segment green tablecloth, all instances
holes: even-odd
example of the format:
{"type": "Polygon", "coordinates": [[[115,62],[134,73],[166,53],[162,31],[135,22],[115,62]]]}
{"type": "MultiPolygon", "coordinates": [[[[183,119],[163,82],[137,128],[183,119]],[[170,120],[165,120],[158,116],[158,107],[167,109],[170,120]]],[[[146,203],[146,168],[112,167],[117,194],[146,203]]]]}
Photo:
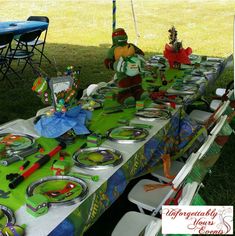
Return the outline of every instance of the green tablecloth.
{"type": "MultiPolygon", "coordinates": [[[[185,118],[185,115],[180,108],[167,124],[163,127],[146,143],[130,158],[108,179],[102,183],[100,187],[93,193],[80,205],[63,220],[51,233],[50,235],[80,235],[96,221],[99,217],[118,197],[124,190],[127,184],[131,179],[148,172],[155,166],[160,166],[161,162],[160,156],[165,153],[169,153],[173,156],[183,150],[194,136],[197,134],[197,139],[193,140],[198,144],[186,150],[190,152],[195,150],[203,141],[205,137],[205,132],[200,132],[202,128],[191,123],[185,118]],[[182,124],[183,120],[187,124],[189,129],[194,132],[186,134],[182,128],[182,124]]],[[[52,164],[52,160],[43,167],[43,168],[36,172],[22,183],[15,189],[11,191],[8,199],[0,198],[0,203],[9,207],[15,211],[19,209],[25,202],[25,190],[29,184],[45,176],[52,175],[50,168],[52,164]]],[[[134,118],[135,108],[126,109],[122,112],[107,115],[101,110],[94,111],[92,121],[90,125],[90,129],[103,135],[111,128],[117,126],[119,118],[130,120],[134,118]]],[[[0,167],[1,181],[0,189],[6,192],[9,191],[8,186],[8,182],[5,178],[6,174],[19,172],[19,167],[23,163],[19,162],[7,167],[0,167]]],[[[36,141],[42,145],[46,153],[57,145],[57,141],[52,139],[40,138],[36,141]]],[[[86,140],[86,138],[79,137],[74,144],[71,144],[66,150],[71,156],[86,140]]],[[[171,80],[176,75],[183,77],[184,71],[167,70],[167,80],[171,80]]],[[[34,155],[27,158],[32,164],[36,160],[34,155]]],[[[143,86],[149,86],[145,81],[143,86]]],[[[161,88],[165,90],[169,85],[161,88]]],[[[158,80],[155,85],[160,85],[158,80]]],[[[63,208],[61,208],[61,214],[63,214],[63,208]]],[[[54,159],[59,159],[57,155],[54,159]]]]}

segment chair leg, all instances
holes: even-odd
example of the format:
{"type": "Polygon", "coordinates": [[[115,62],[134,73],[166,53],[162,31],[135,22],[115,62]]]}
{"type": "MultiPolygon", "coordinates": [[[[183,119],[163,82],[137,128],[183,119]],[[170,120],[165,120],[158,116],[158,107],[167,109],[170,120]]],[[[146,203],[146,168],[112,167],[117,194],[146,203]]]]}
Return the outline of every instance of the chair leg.
{"type": "Polygon", "coordinates": [[[42,58],[43,56],[51,65],[51,60],[44,54],[44,50],[45,44],[42,45],[42,50],[39,50],[39,49],[35,47],[35,51],[36,49],[39,53],[40,51],[40,57],[39,64],[39,68],[41,66],[42,58]]]}
{"type": "Polygon", "coordinates": [[[12,87],[10,88],[14,88],[14,86],[10,79],[9,79],[7,75],[7,71],[4,72],[2,69],[2,68],[1,66],[0,71],[3,75],[4,76],[0,79],[4,81],[4,79],[6,79],[10,85],[12,87]]]}
{"type": "Polygon", "coordinates": [[[23,73],[25,69],[27,64],[28,64],[29,59],[27,58],[25,61],[25,63],[21,71],[21,73],[23,73]]]}
{"type": "Polygon", "coordinates": [[[10,69],[21,81],[22,79],[22,78],[11,66],[10,69]]]}
{"type": "Polygon", "coordinates": [[[31,67],[35,75],[36,73],[36,75],[40,74],[38,70],[36,70],[36,69],[33,65],[32,58],[29,58],[28,61],[28,63],[31,67]]]}
{"type": "Polygon", "coordinates": [[[143,207],[142,209],[141,207],[137,205],[138,208],[141,213],[145,214],[144,209],[143,211],[143,207]]]}

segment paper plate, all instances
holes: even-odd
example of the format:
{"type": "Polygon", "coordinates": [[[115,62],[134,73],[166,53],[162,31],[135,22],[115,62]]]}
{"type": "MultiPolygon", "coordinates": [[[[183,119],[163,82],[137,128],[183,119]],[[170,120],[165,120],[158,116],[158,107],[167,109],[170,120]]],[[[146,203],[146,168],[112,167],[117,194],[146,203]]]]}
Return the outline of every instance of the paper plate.
{"type": "Polygon", "coordinates": [[[87,148],[76,151],[73,155],[73,158],[75,165],[82,168],[99,170],[100,169],[105,169],[119,165],[122,161],[123,159],[121,153],[114,149],[101,147],[93,148],[87,148]]]}
{"type": "Polygon", "coordinates": [[[0,210],[2,211],[3,215],[0,219],[0,226],[3,226],[1,227],[0,228],[0,229],[6,225],[8,223],[15,224],[16,221],[15,218],[13,211],[9,208],[3,205],[0,205],[0,210]]]}
{"type": "Polygon", "coordinates": [[[198,55],[192,54],[189,56],[190,61],[191,60],[196,60],[200,57],[198,55]]]}
{"type": "Polygon", "coordinates": [[[193,84],[187,83],[189,84],[185,83],[186,84],[181,83],[183,84],[177,84],[172,86],[172,89],[182,91],[196,91],[198,90],[198,86],[197,84],[193,84]]]}
{"type": "Polygon", "coordinates": [[[107,138],[112,141],[119,143],[127,144],[139,142],[144,141],[149,134],[149,133],[146,129],[128,126],[123,126],[115,128],[109,130],[107,133],[107,138]]]}
{"type": "Polygon", "coordinates": [[[26,191],[27,197],[32,196],[35,194],[41,194],[47,197],[49,202],[50,206],[71,205],[78,202],[82,201],[87,195],[88,191],[88,187],[86,182],[81,179],[75,177],[69,176],[48,176],[50,177],[45,177],[29,185],[26,191]]]}
{"type": "Polygon", "coordinates": [[[171,113],[170,111],[165,109],[150,108],[147,108],[143,109],[137,112],[136,113],[135,115],[142,118],[149,119],[147,118],[152,119],[160,119],[165,120],[171,118],[171,113]]]}
{"type": "Polygon", "coordinates": [[[35,143],[35,139],[31,136],[25,134],[11,133],[3,133],[1,134],[0,135],[0,143],[7,144],[8,149],[10,149],[14,151],[21,151],[25,149],[30,148],[35,143]]]}

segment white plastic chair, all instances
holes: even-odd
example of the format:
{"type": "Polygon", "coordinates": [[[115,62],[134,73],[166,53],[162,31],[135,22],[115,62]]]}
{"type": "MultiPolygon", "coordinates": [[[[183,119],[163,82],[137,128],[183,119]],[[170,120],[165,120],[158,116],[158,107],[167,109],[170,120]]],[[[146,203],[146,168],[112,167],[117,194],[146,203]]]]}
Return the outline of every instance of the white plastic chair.
{"type": "MultiPolygon", "coordinates": [[[[159,218],[144,214],[137,212],[131,211],[124,214],[124,215],[117,224],[114,229],[112,233],[112,236],[120,236],[124,235],[133,236],[138,236],[144,229],[144,236],[153,236],[157,235],[160,231],[161,230],[162,222],[159,218]]],[[[183,188],[181,197],[179,203],[179,205],[190,205],[194,197],[198,191],[201,185],[196,182],[191,182],[193,183],[187,183],[183,188]]]]}
{"type": "Polygon", "coordinates": [[[161,228],[161,220],[152,216],[146,215],[138,212],[130,211],[125,214],[118,223],[114,229],[112,233],[112,236],[138,236],[145,228],[145,233],[147,229],[147,228],[153,225],[154,223],[154,228],[155,234],[145,234],[147,233],[143,234],[147,236],[155,236],[157,232],[159,232],[161,228]]]}
{"type": "MultiPolygon", "coordinates": [[[[217,96],[222,98],[225,94],[227,96],[225,97],[229,100],[231,99],[233,94],[234,94],[234,90],[232,89],[228,90],[224,88],[217,88],[216,90],[216,94],[217,96]]],[[[218,99],[215,99],[211,101],[210,105],[210,109],[213,111],[217,110],[220,105],[222,104],[222,100],[218,99]]]]}
{"type": "Polygon", "coordinates": [[[183,182],[186,177],[191,171],[194,165],[198,158],[199,154],[192,153],[189,158],[188,160],[183,167],[179,172],[172,182],[173,183],[163,187],[161,187],[151,191],[146,192],[144,189],[144,185],[149,184],[162,184],[159,182],[147,179],[143,179],[136,184],[132,189],[128,195],[128,200],[137,205],[137,206],[140,211],[140,212],[144,213],[144,209],[148,210],[149,211],[154,211],[152,214],[153,216],[157,214],[161,208],[168,198],[173,197],[176,193],[175,189],[178,189],[183,182]]]}
{"type": "MultiPolygon", "coordinates": [[[[185,164],[185,163],[178,161],[172,161],[171,163],[170,174],[173,175],[177,175],[181,169],[182,169],[185,164]]],[[[168,183],[173,180],[168,178],[164,175],[164,171],[163,168],[157,170],[150,174],[153,176],[159,179],[160,183],[162,181],[168,183]]],[[[208,135],[208,137],[206,141],[200,148],[197,152],[201,153],[200,150],[202,150],[206,152],[209,148],[213,141],[211,142],[208,135]]],[[[189,159],[194,158],[195,158],[195,156],[191,156],[187,159],[186,163],[192,161],[189,159]]]]}
{"type": "MultiPolygon", "coordinates": [[[[170,174],[174,176],[178,176],[177,175],[183,167],[185,164],[184,162],[176,161],[176,160],[171,162],[170,174]]],[[[157,178],[160,182],[164,182],[168,183],[172,181],[172,179],[167,178],[164,173],[164,169],[162,168],[161,168],[151,173],[151,175],[157,178]]],[[[196,158],[195,157],[194,155],[190,155],[190,156],[187,160],[186,162],[190,162],[192,158],[196,158]]]]}
{"type": "Polygon", "coordinates": [[[212,144],[220,131],[222,128],[227,118],[227,115],[223,115],[225,116],[221,116],[221,117],[215,126],[211,131],[209,136],[208,137],[206,141],[200,148],[197,153],[199,153],[199,160],[201,160],[205,155],[212,144]]]}
{"type": "MultiPolygon", "coordinates": [[[[160,182],[164,182],[168,183],[173,179],[170,179],[165,176],[163,167],[162,167],[151,173],[151,175],[157,178],[160,182]]],[[[174,176],[176,176],[180,170],[181,170],[185,163],[180,161],[176,161],[176,160],[171,162],[170,174],[174,176]]]]}
{"type": "Polygon", "coordinates": [[[227,119],[227,115],[222,115],[224,116],[221,116],[217,123],[214,127],[210,132],[211,135],[217,135],[222,128],[225,123],[227,119]]]}
{"type": "MultiPolygon", "coordinates": [[[[204,125],[208,122],[210,118],[213,114],[214,113],[200,110],[193,110],[189,115],[190,118],[194,120],[200,124],[204,125]]],[[[228,100],[224,102],[220,105],[220,107],[215,111],[214,116],[214,120],[216,121],[225,111],[228,107],[230,103],[230,101],[228,100]]]]}
{"type": "Polygon", "coordinates": [[[191,205],[191,201],[192,202],[194,197],[199,190],[199,189],[202,185],[203,184],[198,184],[200,183],[193,181],[195,182],[189,183],[188,183],[184,186],[182,191],[182,195],[181,197],[178,205],[191,205]]]}

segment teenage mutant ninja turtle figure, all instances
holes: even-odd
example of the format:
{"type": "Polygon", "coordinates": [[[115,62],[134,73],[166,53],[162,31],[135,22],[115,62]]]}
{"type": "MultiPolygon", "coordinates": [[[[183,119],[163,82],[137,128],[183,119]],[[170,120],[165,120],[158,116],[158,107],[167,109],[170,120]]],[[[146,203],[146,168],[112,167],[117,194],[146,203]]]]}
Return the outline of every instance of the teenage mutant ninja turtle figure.
{"type": "Polygon", "coordinates": [[[140,74],[144,67],[145,62],[143,58],[144,52],[139,48],[133,44],[128,42],[128,37],[124,29],[118,27],[112,34],[112,38],[113,44],[107,53],[107,57],[104,61],[105,66],[109,69],[116,71],[117,84],[119,88],[119,91],[117,95],[117,101],[122,104],[127,105],[134,105],[136,100],[140,100],[146,98],[147,94],[144,91],[141,85],[142,79],[140,74]]]}

